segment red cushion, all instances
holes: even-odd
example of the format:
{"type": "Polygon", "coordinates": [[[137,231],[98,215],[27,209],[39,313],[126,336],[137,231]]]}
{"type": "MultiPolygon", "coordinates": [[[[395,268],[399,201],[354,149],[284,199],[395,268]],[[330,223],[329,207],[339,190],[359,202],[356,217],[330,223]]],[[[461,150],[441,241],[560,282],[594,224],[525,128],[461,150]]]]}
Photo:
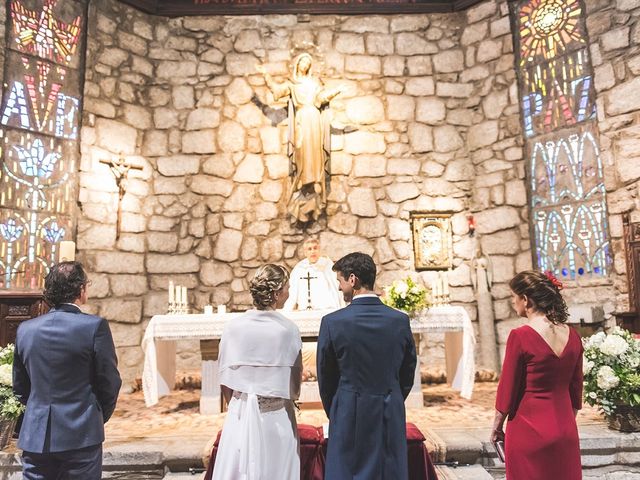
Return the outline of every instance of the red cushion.
{"type": "Polygon", "coordinates": [[[322,441],[321,433],[317,428],[311,425],[303,424],[298,424],[297,426],[300,442],[302,444],[318,444],[322,441]]]}
{"type": "Polygon", "coordinates": [[[408,442],[422,442],[426,439],[422,433],[415,424],[411,423],[406,423],[406,437],[408,442]]]}

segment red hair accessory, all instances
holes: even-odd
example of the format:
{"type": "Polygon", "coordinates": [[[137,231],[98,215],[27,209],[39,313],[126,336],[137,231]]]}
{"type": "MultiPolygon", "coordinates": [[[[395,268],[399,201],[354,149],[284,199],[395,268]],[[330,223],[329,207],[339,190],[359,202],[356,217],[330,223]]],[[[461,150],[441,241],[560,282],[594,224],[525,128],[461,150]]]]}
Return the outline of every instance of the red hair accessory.
{"type": "Polygon", "coordinates": [[[544,273],[545,275],[549,280],[558,290],[562,290],[564,288],[562,282],[559,281],[551,271],[545,271],[544,273]]]}

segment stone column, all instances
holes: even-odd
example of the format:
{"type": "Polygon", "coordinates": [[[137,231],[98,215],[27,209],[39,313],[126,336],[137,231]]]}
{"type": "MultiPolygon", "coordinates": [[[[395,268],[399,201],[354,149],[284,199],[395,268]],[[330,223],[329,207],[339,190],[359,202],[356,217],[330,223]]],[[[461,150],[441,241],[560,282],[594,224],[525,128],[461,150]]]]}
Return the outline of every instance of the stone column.
{"type": "Polygon", "coordinates": [[[206,415],[217,414],[221,412],[221,392],[218,373],[219,340],[200,340],[200,347],[202,363],[201,374],[201,386],[200,413],[206,415]]]}

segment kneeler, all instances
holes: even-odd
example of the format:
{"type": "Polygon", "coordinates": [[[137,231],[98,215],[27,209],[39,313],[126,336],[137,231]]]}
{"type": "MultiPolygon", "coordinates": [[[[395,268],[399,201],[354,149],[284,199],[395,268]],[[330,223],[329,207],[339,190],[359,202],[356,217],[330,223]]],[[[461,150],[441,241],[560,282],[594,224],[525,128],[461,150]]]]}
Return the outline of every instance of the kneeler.
{"type": "MultiPolygon", "coordinates": [[[[301,480],[323,480],[324,475],[327,440],[323,435],[322,427],[315,427],[310,425],[298,424],[298,432],[300,440],[301,480]]],[[[436,473],[424,443],[425,437],[413,423],[407,423],[407,442],[409,473],[409,480],[437,480],[436,473]]],[[[212,450],[208,467],[204,480],[211,480],[221,434],[219,431],[212,450]]]]}

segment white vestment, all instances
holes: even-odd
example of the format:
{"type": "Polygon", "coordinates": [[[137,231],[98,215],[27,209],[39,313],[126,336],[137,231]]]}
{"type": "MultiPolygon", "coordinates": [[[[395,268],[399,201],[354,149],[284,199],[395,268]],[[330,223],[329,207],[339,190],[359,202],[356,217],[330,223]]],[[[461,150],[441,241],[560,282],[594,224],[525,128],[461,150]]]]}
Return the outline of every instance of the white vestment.
{"type": "Polygon", "coordinates": [[[213,480],[300,480],[299,444],[293,402],[299,395],[301,371],[301,340],[299,331],[295,324],[276,311],[250,310],[240,317],[227,323],[220,341],[219,364],[220,383],[234,391],[225,421],[213,472],[213,480]]]}
{"type": "Polygon", "coordinates": [[[308,259],[304,259],[296,264],[291,273],[290,280],[289,298],[282,309],[286,311],[299,310],[306,310],[309,303],[309,285],[311,296],[311,309],[318,310],[336,308],[336,309],[345,306],[339,291],[336,273],[332,271],[333,263],[329,258],[322,256],[314,263],[310,263],[308,259]],[[309,274],[312,278],[308,281],[306,278],[309,274]]]}

